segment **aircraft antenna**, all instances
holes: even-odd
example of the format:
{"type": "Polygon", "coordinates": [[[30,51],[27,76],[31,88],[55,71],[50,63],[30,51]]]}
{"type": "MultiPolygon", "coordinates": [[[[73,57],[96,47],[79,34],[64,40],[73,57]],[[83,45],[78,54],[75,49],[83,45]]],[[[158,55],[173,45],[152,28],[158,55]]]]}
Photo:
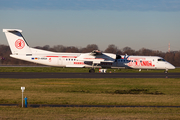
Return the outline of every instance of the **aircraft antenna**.
{"type": "Polygon", "coordinates": [[[170,54],[170,43],[169,41],[168,47],[168,51],[170,54]]]}

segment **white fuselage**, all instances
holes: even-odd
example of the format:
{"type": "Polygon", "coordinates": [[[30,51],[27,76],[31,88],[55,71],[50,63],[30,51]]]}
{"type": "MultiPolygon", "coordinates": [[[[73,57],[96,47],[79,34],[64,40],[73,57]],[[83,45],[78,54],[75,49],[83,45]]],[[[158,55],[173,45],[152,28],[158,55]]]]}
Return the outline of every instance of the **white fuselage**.
{"type": "Polygon", "coordinates": [[[2,29],[5,34],[10,47],[12,53],[11,57],[27,61],[41,64],[45,65],[61,67],[77,67],[104,68],[124,68],[145,69],[167,69],[165,70],[172,69],[176,69],[173,65],[166,61],[162,58],[157,56],[133,56],[121,55],[121,56],[109,53],[102,53],[101,51],[95,50],[90,53],[60,53],[47,51],[34,48],[31,48],[27,43],[22,35],[22,30],[16,29],[2,29]]]}
{"type": "Polygon", "coordinates": [[[93,56],[89,54],[91,53],[61,53],[51,52],[47,52],[43,50],[42,51],[37,49],[31,48],[31,51],[38,51],[37,53],[22,55],[11,55],[11,57],[27,61],[41,64],[50,66],[65,67],[81,67],[81,68],[85,67],[92,68],[92,67],[97,68],[124,68],[143,69],[167,69],[165,70],[171,69],[175,69],[175,67],[171,64],[163,59],[163,58],[156,56],[128,56],[128,59],[124,58],[124,54],[120,56],[123,58],[115,60],[116,55],[114,54],[108,53],[104,53],[101,55],[93,56]]]}

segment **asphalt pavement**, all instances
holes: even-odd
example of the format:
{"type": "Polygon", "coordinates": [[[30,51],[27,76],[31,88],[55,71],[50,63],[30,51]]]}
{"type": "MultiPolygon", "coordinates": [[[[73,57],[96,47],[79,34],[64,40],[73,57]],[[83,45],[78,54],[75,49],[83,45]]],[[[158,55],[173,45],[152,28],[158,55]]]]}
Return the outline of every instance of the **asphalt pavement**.
{"type": "Polygon", "coordinates": [[[28,78],[26,79],[35,78],[180,78],[180,73],[149,73],[118,73],[46,73],[38,72],[40,73],[34,72],[0,72],[0,78],[28,78]]]}

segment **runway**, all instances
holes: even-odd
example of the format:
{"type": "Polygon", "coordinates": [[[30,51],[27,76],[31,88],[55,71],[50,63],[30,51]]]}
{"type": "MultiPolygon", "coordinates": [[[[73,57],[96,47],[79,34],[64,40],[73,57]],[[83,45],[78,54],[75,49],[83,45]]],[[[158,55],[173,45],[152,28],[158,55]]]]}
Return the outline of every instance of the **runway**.
{"type": "Polygon", "coordinates": [[[0,72],[0,78],[25,78],[29,79],[34,78],[180,78],[180,73],[166,73],[168,74],[162,73],[45,73],[29,72],[0,72]]]}

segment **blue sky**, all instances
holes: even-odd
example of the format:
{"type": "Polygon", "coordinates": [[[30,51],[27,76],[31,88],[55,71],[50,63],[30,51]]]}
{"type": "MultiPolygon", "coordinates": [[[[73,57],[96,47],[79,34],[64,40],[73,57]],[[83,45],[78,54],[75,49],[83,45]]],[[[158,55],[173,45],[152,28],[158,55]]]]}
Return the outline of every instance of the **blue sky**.
{"type": "MultiPolygon", "coordinates": [[[[120,49],[121,49],[127,46],[131,47],[133,49],[138,50],[144,47],[144,48],[163,51],[166,52],[168,48],[168,43],[171,42],[171,50],[180,50],[180,0],[0,0],[0,28],[17,28],[23,30],[23,34],[30,46],[38,46],[51,45],[49,46],[57,45],[72,46],[81,47],[85,47],[89,44],[97,44],[100,50],[105,50],[110,44],[114,44],[120,49]]],[[[7,42],[4,33],[0,32],[0,38],[1,44],[7,44],[7,42]]]]}

